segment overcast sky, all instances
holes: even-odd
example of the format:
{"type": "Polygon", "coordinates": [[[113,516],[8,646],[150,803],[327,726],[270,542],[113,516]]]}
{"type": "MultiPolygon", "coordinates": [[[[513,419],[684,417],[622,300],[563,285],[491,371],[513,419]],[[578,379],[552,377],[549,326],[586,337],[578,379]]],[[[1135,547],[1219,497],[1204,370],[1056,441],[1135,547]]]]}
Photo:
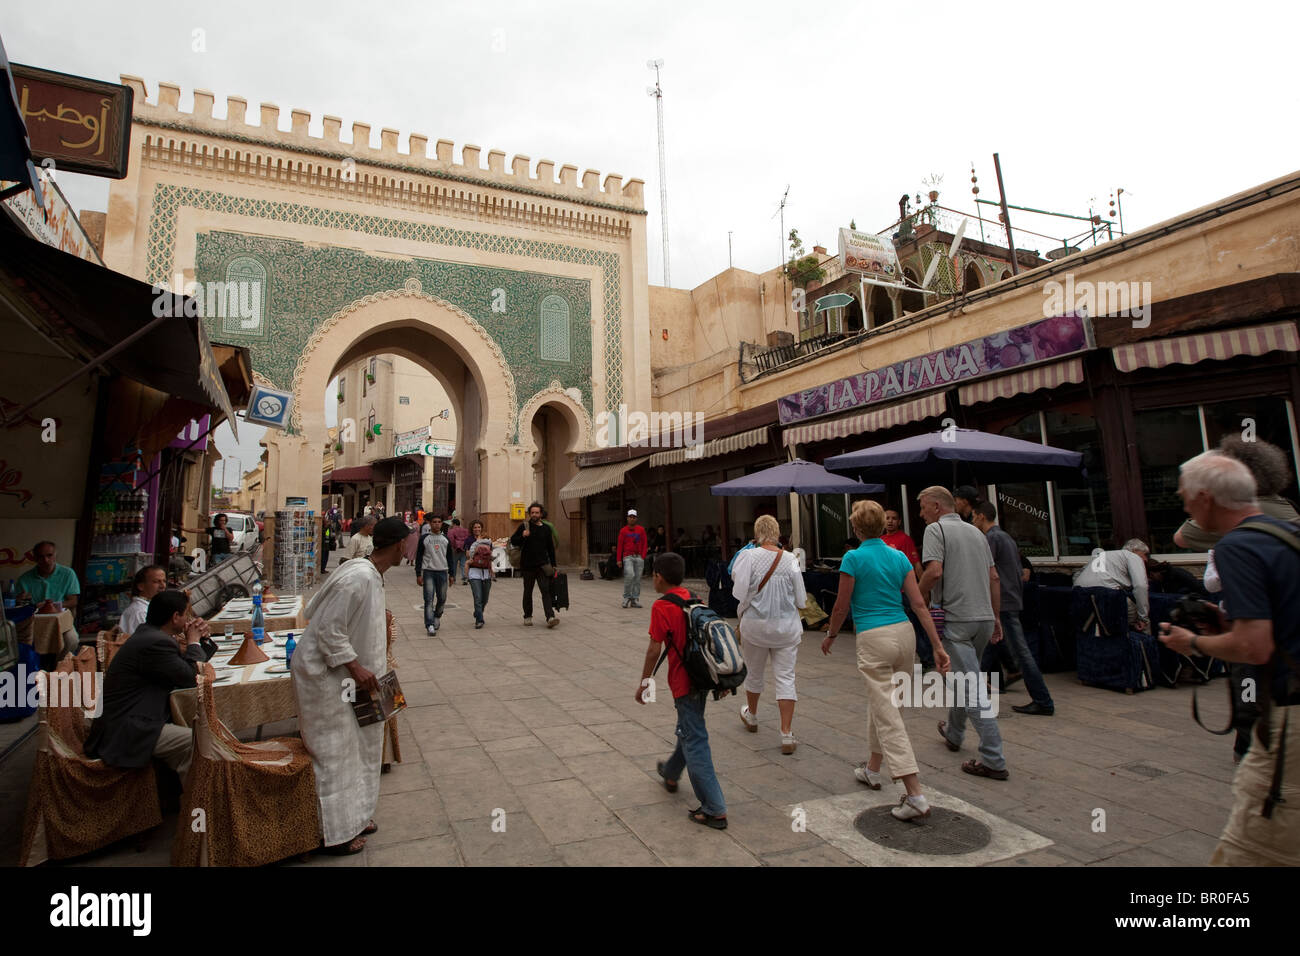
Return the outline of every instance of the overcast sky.
{"type": "MultiPolygon", "coordinates": [[[[998,198],[990,154],[999,151],[1009,202],[1081,215],[1106,212],[1110,194],[1122,186],[1124,227],[1135,230],[1295,170],[1300,96],[1294,76],[1297,6],[1291,2],[1179,3],[1094,2],[1084,7],[1035,3],[880,2],[806,5],[758,0],[744,3],[460,2],[318,2],[301,4],[45,0],[41,4],[7,5],[0,26],[10,60],[115,82],[121,72],[142,76],[153,101],[160,79],[180,85],[182,109],[191,109],[195,86],[215,92],[218,117],[229,94],[247,98],[253,123],[261,101],[277,104],[286,129],[291,108],[309,110],[316,136],[324,113],[342,117],[345,140],[355,119],[369,124],[374,145],[383,126],[414,133],[470,144],[645,179],[651,282],[663,278],[655,113],[648,58],[663,58],[671,277],[673,286],[691,289],[727,267],[730,230],[735,265],[758,272],[776,265],[783,249],[776,206],[789,185],[784,227],[833,249],[839,225],[879,230],[896,220],[899,196],[925,190],[922,180],[940,174],[941,204],[971,211],[970,166],[974,160],[983,198],[998,198]]],[[[64,175],[59,182],[76,208],[105,209],[108,181],[64,175]]],[[[1072,226],[1013,213],[1013,224],[1063,237],[1072,226]]],[[[254,463],[257,446],[238,452],[254,463]]],[[[1019,243],[1046,251],[1047,242],[1019,243]]]]}

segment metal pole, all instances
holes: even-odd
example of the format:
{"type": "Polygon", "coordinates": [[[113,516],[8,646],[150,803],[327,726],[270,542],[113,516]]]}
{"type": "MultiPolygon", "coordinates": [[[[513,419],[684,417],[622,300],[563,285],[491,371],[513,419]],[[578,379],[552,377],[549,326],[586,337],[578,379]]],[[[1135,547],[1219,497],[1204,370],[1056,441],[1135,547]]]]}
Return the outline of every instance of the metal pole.
{"type": "Polygon", "coordinates": [[[661,221],[663,248],[664,287],[671,287],[669,260],[669,238],[667,212],[666,163],[664,139],[663,98],[659,73],[664,61],[656,59],[648,63],[655,70],[656,80],[654,88],[649,91],[656,101],[661,203],[661,221]]]}
{"type": "Polygon", "coordinates": [[[729,268],[733,268],[732,249],[732,231],[728,231],[728,246],[729,268]]]}
{"type": "Polygon", "coordinates": [[[993,153],[993,159],[1000,196],[1000,202],[1010,255],[1012,272],[1013,276],[1018,274],[1019,270],[1009,214],[998,153],[993,153]]]}
{"type": "Polygon", "coordinates": [[[1117,207],[1119,222],[1119,228],[1122,237],[1124,234],[1124,230],[1122,218],[1122,197],[1123,189],[1119,188],[1116,193],[1117,207]]]}

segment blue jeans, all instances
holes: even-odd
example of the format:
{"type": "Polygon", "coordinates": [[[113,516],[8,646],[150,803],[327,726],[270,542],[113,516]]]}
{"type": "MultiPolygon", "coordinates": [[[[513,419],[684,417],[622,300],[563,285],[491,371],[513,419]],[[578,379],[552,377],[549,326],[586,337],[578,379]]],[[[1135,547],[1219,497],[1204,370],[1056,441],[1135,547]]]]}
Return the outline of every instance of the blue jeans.
{"type": "Polygon", "coordinates": [[[999,727],[995,716],[986,715],[993,708],[983,706],[994,703],[988,697],[980,667],[981,654],[992,635],[993,621],[955,621],[949,617],[945,623],[944,647],[951,659],[950,674],[963,681],[966,691],[966,702],[975,706],[950,706],[945,731],[950,742],[960,748],[968,717],[979,737],[979,757],[982,764],[992,770],[1005,770],[1005,761],[999,727]],[[971,700],[971,689],[978,693],[978,703],[971,700]]]}
{"type": "Polygon", "coordinates": [[[448,571],[426,570],[422,571],[424,607],[424,617],[426,629],[431,626],[436,628],[440,625],[440,621],[446,600],[448,584],[448,571]]]}
{"type": "Polygon", "coordinates": [[[468,582],[474,602],[474,615],[476,622],[483,623],[483,612],[489,598],[492,582],[490,578],[470,578],[468,582]]]}
{"type": "Polygon", "coordinates": [[[644,566],[644,558],[638,555],[626,555],[623,560],[623,601],[639,601],[642,574],[644,566]]]}
{"type": "MultiPolygon", "coordinates": [[[[1027,690],[1034,702],[1045,708],[1054,709],[1054,703],[1040,670],[1029,648],[1024,634],[1019,611],[1002,611],[1000,616],[1004,637],[1002,644],[1006,645],[1021,673],[1027,690]]],[[[987,660],[988,654],[987,650],[985,654],[987,660]]]]}
{"type": "Polygon", "coordinates": [[[214,567],[223,562],[232,558],[232,554],[228,552],[226,553],[216,553],[212,554],[211,566],[214,567]]]}
{"type": "Polygon", "coordinates": [[[467,558],[467,552],[453,549],[450,570],[450,581],[455,582],[458,578],[462,581],[466,580],[467,558]]]}
{"type": "Polygon", "coordinates": [[[666,780],[679,780],[683,767],[689,772],[691,784],[703,812],[711,816],[720,816],[726,813],[725,801],[713,765],[704,714],[707,693],[692,693],[675,699],[674,703],[678,716],[676,731],[678,742],[674,752],[664,764],[663,775],[666,780]]]}

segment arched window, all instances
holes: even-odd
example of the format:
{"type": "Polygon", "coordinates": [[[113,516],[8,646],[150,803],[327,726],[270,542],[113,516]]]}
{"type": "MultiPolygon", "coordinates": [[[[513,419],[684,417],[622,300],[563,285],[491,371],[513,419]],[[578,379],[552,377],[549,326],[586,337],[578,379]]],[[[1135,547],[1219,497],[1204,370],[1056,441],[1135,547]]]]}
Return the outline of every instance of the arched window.
{"type": "Polygon", "coordinates": [[[963,292],[970,292],[981,288],[982,284],[982,279],[980,271],[975,263],[971,262],[966,268],[963,275],[963,292]]]}
{"type": "Polygon", "coordinates": [[[567,363],[571,361],[570,338],[570,310],[567,301],[559,295],[549,295],[543,298],[541,305],[540,344],[540,359],[543,361],[567,363]]]}
{"type": "Polygon", "coordinates": [[[877,328],[894,320],[893,305],[887,290],[879,286],[872,286],[869,299],[869,308],[871,324],[870,328],[877,328]]]}
{"type": "MultiPolygon", "coordinates": [[[[221,331],[225,334],[248,335],[261,335],[265,330],[267,275],[265,267],[254,257],[242,256],[231,260],[226,269],[226,283],[223,292],[224,306],[214,313],[222,317],[221,331]]],[[[204,302],[206,310],[210,303],[204,302]]]]}
{"type": "MultiPolygon", "coordinates": [[[[900,305],[902,313],[909,313],[918,312],[924,309],[926,304],[922,292],[910,287],[909,290],[902,293],[900,305]]],[[[911,269],[904,269],[904,274],[910,284],[915,284],[919,281],[916,275],[911,269]]]]}

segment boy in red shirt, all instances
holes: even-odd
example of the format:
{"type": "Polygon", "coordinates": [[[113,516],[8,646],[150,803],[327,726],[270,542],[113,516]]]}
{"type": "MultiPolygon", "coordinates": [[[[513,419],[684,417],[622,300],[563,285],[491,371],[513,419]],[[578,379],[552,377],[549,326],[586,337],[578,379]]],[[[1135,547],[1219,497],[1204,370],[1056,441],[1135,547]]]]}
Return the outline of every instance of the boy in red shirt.
{"type": "MultiPolygon", "coordinates": [[[[667,791],[675,793],[682,768],[689,770],[691,783],[701,807],[688,813],[694,822],[717,829],[727,829],[725,801],[713,765],[704,714],[707,692],[695,691],[683,663],[687,626],[686,614],[670,601],[661,598],[653,603],[649,634],[651,640],[646,652],[641,679],[634,698],[641,704],[647,703],[643,697],[666,641],[668,645],[669,684],[677,714],[677,746],[668,760],[657,763],[657,770],[667,791]]],[[[672,594],[689,601],[691,593],[681,586],[685,568],[683,557],[673,552],[666,552],[656,558],[653,581],[655,591],[663,595],[672,594]]]]}
{"type": "Polygon", "coordinates": [[[885,533],[881,537],[882,541],[896,550],[900,551],[907,556],[919,578],[921,571],[919,554],[912,538],[901,529],[901,521],[898,511],[891,509],[885,511],[885,533]]]}

